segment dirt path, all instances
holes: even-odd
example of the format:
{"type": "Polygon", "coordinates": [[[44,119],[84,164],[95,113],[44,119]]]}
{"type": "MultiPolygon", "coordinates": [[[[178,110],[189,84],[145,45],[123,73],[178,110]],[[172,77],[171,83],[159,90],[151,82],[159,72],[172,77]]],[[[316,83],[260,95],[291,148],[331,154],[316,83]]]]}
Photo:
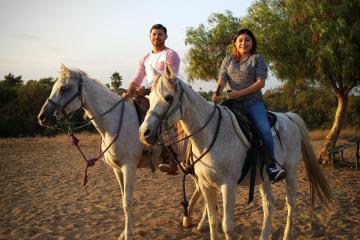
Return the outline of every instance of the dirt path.
{"type": "MultiPolygon", "coordinates": [[[[124,221],[119,188],[111,168],[99,161],[89,172],[89,182],[87,188],[82,187],[83,169],[82,159],[70,144],[65,136],[55,138],[38,138],[0,139],[0,239],[70,239],[116,239],[122,230],[124,221]]],[[[307,179],[302,161],[298,174],[298,192],[295,235],[295,239],[360,239],[360,171],[346,170],[336,170],[329,168],[323,169],[333,189],[338,205],[327,212],[317,203],[314,211],[311,215],[307,179]]],[[[139,170],[135,191],[134,212],[134,239],[209,239],[208,232],[200,233],[196,232],[195,227],[184,229],[180,226],[182,215],[182,209],[179,204],[181,200],[181,175],[170,177],[157,172],[153,174],[148,170],[139,170]]],[[[262,220],[261,198],[258,191],[255,192],[255,199],[252,204],[246,205],[248,188],[239,188],[236,199],[235,228],[239,239],[259,239],[262,220]]],[[[274,195],[277,200],[273,216],[272,239],[282,239],[287,212],[284,183],[274,185],[274,195]]],[[[98,141],[97,137],[89,136],[81,142],[88,155],[97,151],[98,141]]],[[[194,221],[200,218],[203,202],[195,210],[194,221]]],[[[188,195],[192,194],[193,186],[189,177],[188,183],[188,195]]],[[[313,142],[317,149],[321,142],[313,142]]]]}

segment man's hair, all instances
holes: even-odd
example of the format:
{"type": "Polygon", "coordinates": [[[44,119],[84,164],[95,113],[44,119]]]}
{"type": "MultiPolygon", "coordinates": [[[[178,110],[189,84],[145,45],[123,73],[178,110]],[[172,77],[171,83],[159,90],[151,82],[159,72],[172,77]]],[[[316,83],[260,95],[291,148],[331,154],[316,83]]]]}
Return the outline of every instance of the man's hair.
{"type": "Polygon", "coordinates": [[[166,27],[161,24],[156,24],[152,26],[150,30],[150,34],[152,30],[155,29],[160,29],[164,31],[165,35],[167,35],[167,31],[166,27]]]}

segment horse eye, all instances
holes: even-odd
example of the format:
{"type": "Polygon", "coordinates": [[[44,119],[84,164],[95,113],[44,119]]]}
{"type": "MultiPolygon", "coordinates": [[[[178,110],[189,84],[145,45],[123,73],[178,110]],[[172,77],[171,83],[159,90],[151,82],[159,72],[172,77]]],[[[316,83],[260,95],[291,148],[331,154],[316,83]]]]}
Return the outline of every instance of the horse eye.
{"type": "Polygon", "coordinates": [[[69,89],[65,86],[61,86],[60,88],[60,92],[64,93],[65,92],[69,89]]]}
{"type": "Polygon", "coordinates": [[[165,97],[165,101],[168,103],[172,102],[173,98],[173,96],[169,95],[165,97]]]}

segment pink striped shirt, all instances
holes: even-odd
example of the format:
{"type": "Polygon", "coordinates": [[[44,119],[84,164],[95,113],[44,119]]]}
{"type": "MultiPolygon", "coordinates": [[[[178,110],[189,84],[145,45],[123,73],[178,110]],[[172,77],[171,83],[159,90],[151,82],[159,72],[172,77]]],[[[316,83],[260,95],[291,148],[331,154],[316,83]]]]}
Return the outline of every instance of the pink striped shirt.
{"type": "Polygon", "coordinates": [[[178,54],[173,50],[169,48],[165,48],[162,52],[156,54],[150,53],[146,54],[140,61],[136,73],[133,78],[132,82],[140,86],[144,80],[145,76],[147,76],[147,82],[145,85],[146,87],[150,87],[152,83],[152,77],[146,75],[149,75],[148,71],[147,73],[147,68],[151,66],[155,68],[155,69],[158,73],[162,74],[165,68],[165,64],[169,64],[172,70],[175,74],[179,72],[180,59],[178,54]]]}

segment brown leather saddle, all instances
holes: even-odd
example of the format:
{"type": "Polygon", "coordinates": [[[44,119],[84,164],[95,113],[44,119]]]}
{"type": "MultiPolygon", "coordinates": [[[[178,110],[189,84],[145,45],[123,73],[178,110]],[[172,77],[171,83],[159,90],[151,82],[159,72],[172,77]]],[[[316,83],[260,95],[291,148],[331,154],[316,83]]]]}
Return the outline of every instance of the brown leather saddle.
{"type": "MultiPolygon", "coordinates": [[[[138,118],[139,126],[143,122],[146,114],[149,108],[149,100],[144,96],[137,96],[133,99],[137,114],[138,118]]],[[[176,166],[177,162],[174,158],[174,157],[168,149],[166,152],[164,148],[161,155],[162,162],[165,163],[169,163],[170,165],[175,164],[176,166]],[[172,163],[170,162],[173,161],[172,163]]],[[[177,169],[177,167],[173,169],[175,172],[171,175],[175,175],[175,173],[177,169]]],[[[171,146],[167,147],[170,148],[171,148],[171,146]]]]}
{"type": "Polygon", "coordinates": [[[140,124],[142,123],[148,110],[150,105],[149,104],[149,100],[144,96],[137,96],[133,99],[137,114],[139,123],[140,124]]]}

